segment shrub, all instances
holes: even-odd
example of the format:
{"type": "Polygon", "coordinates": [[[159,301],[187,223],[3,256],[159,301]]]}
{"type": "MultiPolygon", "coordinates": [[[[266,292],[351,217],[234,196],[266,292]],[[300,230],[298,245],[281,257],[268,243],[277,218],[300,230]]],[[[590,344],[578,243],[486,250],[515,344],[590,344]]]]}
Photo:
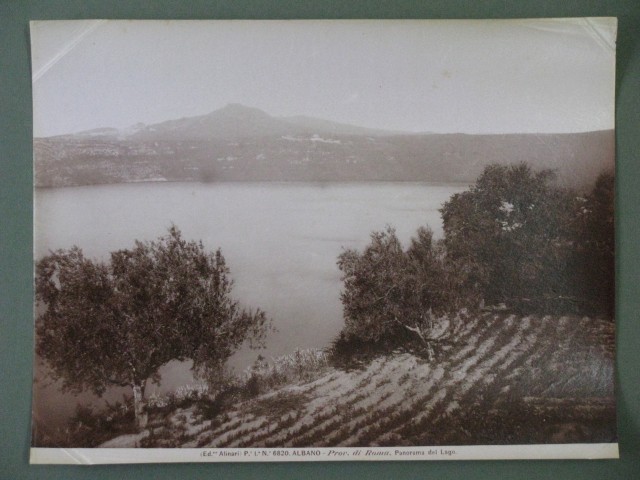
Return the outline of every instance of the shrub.
{"type": "Polygon", "coordinates": [[[273,358],[269,361],[260,354],[252,366],[246,369],[243,375],[244,379],[243,389],[248,397],[251,398],[282,385],[300,382],[307,382],[319,377],[327,368],[329,364],[328,359],[329,357],[325,351],[318,349],[296,349],[293,353],[273,358]]]}
{"type": "Polygon", "coordinates": [[[349,335],[343,330],[333,339],[328,350],[328,356],[330,364],[335,367],[346,371],[357,370],[361,370],[365,368],[373,358],[385,354],[398,344],[398,338],[393,338],[388,337],[379,342],[375,342],[363,340],[355,335],[349,335]]]}
{"type": "Polygon", "coordinates": [[[99,410],[87,405],[78,405],[74,414],[67,422],[65,427],[60,427],[52,431],[45,430],[38,424],[34,425],[32,444],[36,447],[61,448],[91,448],[96,447],[110,439],[123,434],[133,433],[137,431],[133,424],[134,416],[133,403],[131,397],[125,397],[122,402],[111,404],[107,403],[105,407],[99,410]]]}

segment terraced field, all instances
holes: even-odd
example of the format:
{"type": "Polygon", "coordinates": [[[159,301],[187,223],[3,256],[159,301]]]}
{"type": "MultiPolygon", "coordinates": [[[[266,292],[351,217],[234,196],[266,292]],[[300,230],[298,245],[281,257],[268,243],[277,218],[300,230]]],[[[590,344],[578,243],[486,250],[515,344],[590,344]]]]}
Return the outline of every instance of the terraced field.
{"type": "Polygon", "coordinates": [[[252,399],[235,404],[207,420],[196,405],[174,411],[139,434],[115,438],[102,447],[139,446],[166,446],[169,438],[172,446],[228,448],[255,447],[390,446],[610,442],[616,439],[613,386],[614,370],[614,323],[606,320],[572,317],[517,317],[513,315],[491,313],[466,322],[453,343],[431,362],[409,353],[397,352],[376,358],[361,369],[349,371],[330,369],[313,381],[288,385],[252,399]]]}

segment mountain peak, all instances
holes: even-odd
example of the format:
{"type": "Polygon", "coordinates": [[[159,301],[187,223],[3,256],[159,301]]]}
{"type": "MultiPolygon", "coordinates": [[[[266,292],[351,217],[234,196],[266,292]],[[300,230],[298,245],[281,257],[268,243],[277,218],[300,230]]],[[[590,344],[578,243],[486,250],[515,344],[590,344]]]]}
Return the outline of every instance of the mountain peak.
{"type": "Polygon", "coordinates": [[[229,103],[223,107],[210,113],[209,115],[223,114],[232,115],[258,115],[264,117],[271,117],[267,113],[257,108],[251,107],[246,106],[239,103],[229,103]]]}

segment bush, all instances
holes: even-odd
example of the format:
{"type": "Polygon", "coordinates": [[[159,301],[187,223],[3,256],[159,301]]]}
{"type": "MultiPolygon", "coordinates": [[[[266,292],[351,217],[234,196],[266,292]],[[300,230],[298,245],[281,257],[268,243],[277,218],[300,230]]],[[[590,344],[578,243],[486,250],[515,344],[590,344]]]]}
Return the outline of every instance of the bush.
{"type": "Polygon", "coordinates": [[[274,389],[280,385],[312,381],[325,372],[328,366],[328,356],[323,350],[315,349],[296,349],[293,353],[274,358],[270,361],[259,355],[255,363],[243,373],[244,381],[243,389],[247,396],[251,398],[274,389]]]}
{"type": "MultiPolygon", "coordinates": [[[[339,369],[347,371],[365,369],[372,359],[385,354],[390,350],[397,347],[401,343],[399,339],[395,337],[387,337],[382,341],[375,342],[363,340],[355,335],[347,335],[343,329],[333,340],[328,351],[329,361],[332,366],[339,369]]],[[[411,341],[407,337],[406,341],[411,341]]]]}
{"type": "Polygon", "coordinates": [[[52,430],[47,430],[39,424],[34,424],[32,443],[34,447],[61,448],[93,448],[117,436],[137,432],[137,428],[133,425],[134,415],[133,403],[131,397],[125,397],[122,403],[108,404],[102,409],[97,410],[90,406],[78,405],[74,415],[67,422],[66,426],[52,430]]]}

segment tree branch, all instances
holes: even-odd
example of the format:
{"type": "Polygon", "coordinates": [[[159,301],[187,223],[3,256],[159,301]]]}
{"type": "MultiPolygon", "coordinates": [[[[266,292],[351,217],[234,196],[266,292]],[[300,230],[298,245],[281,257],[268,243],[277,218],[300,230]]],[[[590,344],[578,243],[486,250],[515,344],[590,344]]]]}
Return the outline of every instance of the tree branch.
{"type": "Polygon", "coordinates": [[[417,334],[422,341],[426,344],[428,343],[428,339],[424,336],[423,332],[416,326],[417,327],[412,327],[401,322],[394,315],[394,320],[400,325],[404,327],[410,331],[417,334]]]}

